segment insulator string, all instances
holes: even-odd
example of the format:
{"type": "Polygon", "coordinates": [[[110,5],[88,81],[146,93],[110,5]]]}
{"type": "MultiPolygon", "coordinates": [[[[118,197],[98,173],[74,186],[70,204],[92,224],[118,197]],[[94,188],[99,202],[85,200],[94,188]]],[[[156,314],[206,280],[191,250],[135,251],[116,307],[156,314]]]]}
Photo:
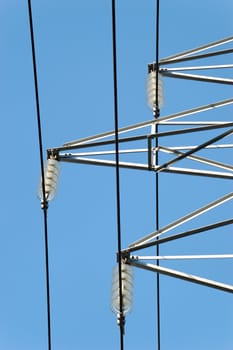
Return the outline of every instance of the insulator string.
{"type": "Polygon", "coordinates": [[[32,13],[31,2],[32,1],[28,0],[28,11],[30,31],[31,46],[33,69],[34,80],[35,98],[36,102],[37,124],[38,133],[39,151],[40,158],[41,178],[42,195],[41,206],[43,211],[44,227],[45,254],[46,280],[46,292],[47,314],[47,324],[48,346],[48,350],[51,350],[51,332],[50,311],[50,294],[49,271],[49,267],[48,244],[48,234],[47,215],[48,203],[46,198],[45,183],[44,165],[43,152],[42,131],[41,124],[40,111],[39,94],[38,87],[37,70],[36,61],[35,46],[33,24],[33,18],[32,13]]]}
{"type": "MultiPolygon", "coordinates": [[[[122,262],[121,267],[122,273],[121,275],[122,279],[121,284],[122,282],[122,289],[123,309],[124,315],[128,314],[131,311],[133,302],[133,270],[132,266],[122,262]]],[[[119,270],[119,266],[118,264],[114,267],[112,277],[112,288],[111,303],[111,307],[113,312],[118,315],[120,310],[119,305],[120,300],[119,291],[119,275],[118,268],[119,270]]]]}
{"type": "MultiPolygon", "coordinates": [[[[44,185],[46,200],[49,201],[53,199],[56,193],[59,175],[59,170],[58,161],[52,158],[48,158],[46,166],[44,170],[44,185]]],[[[40,183],[39,192],[38,194],[41,199],[42,203],[43,202],[42,183],[40,183]]]]}
{"type": "Polygon", "coordinates": [[[113,73],[114,95],[114,114],[115,136],[115,158],[116,164],[115,168],[116,172],[116,195],[117,217],[117,231],[118,253],[118,262],[119,284],[119,315],[120,337],[120,349],[123,350],[124,348],[124,316],[123,309],[122,286],[122,274],[121,265],[122,261],[121,256],[121,219],[120,196],[120,179],[119,156],[119,146],[118,123],[118,95],[117,72],[117,60],[116,37],[116,17],[115,0],[112,0],[112,39],[113,61],[113,73]]]}
{"type": "Polygon", "coordinates": [[[148,71],[147,84],[147,103],[149,107],[153,110],[155,116],[157,110],[157,115],[158,115],[160,107],[161,106],[163,105],[163,83],[160,74],[157,74],[155,70],[154,72],[153,70],[149,72],[148,71]],[[157,75],[158,77],[158,82],[157,79],[157,75]]]}

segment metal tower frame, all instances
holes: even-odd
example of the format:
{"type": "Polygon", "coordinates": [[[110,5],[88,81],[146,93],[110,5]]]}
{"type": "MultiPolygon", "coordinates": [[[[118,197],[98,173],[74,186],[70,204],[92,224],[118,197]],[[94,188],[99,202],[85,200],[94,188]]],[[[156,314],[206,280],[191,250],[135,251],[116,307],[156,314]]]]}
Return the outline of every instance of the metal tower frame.
{"type": "MultiPolygon", "coordinates": [[[[206,178],[215,178],[222,181],[233,180],[233,158],[228,160],[231,164],[214,159],[215,151],[222,152],[226,149],[232,149],[233,121],[217,120],[204,119],[205,112],[223,108],[225,106],[233,104],[233,97],[197,107],[125,127],[119,129],[119,167],[124,168],[148,171],[155,173],[163,173],[196,176],[206,178]],[[190,145],[172,144],[173,136],[180,136],[189,135],[190,145]],[[204,141],[197,144],[195,135],[205,135],[204,141]],[[166,131],[156,132],[156,125],[167,127],[166,131]],[[156,157],[159,153],[161,159],[165,159],[156,164],[156,157]],[[164,138],[170,141],[169,145],[162,145],[164,138]],[[132,161],[125,160],[124,156],[131,157],[132,161]],[[154,146],[157,139],[159,146],[154,146]]],[[[156,231],[145,235],[122,250],[122,255],[125,263],[141,269],[144,269],[220,290],[226,292],[233,293],[233,285],[228,284],[160,266],[156,261],[160,260],[199,259],[224,259],[233,258],[232,254],[157,256],[135,255],[136,251],[143,250],[150,247],[209,231],[233,224],[233,218],[221,219],[189,230],[185,230],[175,234],[171,233],[174,229],[233,199],[233,192],[229,192],[173,221],[156,231]],[[148,259],[156,262],[148,263],[148,259]]],[[[233,52],[233,48],[228,48],[212,51],[217,47],[233,42],[233,37],[230,37],[217,41],[161,59],[158,64],[152,63],[148,65],[149,71],[158,69],[159,74],[165,78],[184,79],[216,84],[233,85],[233,79],[215,76],[196,74],[200,70],[207,72],[220,69],[226,71],[230,68],[233,68],[232,64],[186,66],[187,63],[212,57],[225,56],[233,52]],[[182,68],[179,63],[186,63],[182,68]],[[195,74],[186,73],[191,71],[195,74]]],[[[61,146],[48,149],[48,157],[63,162],[76,163],[110,167],[116,167],[114,131],[110,131],[66,143],[61,146]]]]}

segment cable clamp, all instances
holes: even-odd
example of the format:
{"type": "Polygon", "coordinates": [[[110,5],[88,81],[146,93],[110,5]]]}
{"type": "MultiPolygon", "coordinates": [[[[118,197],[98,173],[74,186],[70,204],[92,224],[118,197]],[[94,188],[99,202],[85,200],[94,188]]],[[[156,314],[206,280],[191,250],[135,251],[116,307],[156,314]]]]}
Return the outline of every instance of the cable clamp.
{"type": "Polygon", "coordinates": [[[42,198],[41,203],[41,209],[43,210],[47,210],[48,208],[48,203],[47,199],[43,200],[42,198]]]}
{"type": "Polygon", "coordinates": [[[59,152],[56,148],[54,149],[48,149],[47,152],[47,159],[50,159],[59,160],[59,152]]]}
{"type": "Polygon", "coordinates": [[[127,263],[128,260],[129,262],[130,258],[130,252],[127,250],[122,250],[124,251],[119,252],[121,253],[117,252],[117,262],[119,262],[119,258],[120,258],[122,262],[127,263]]]}
{"type": "Polygon", "coordinates": [[[117,315],[117,322],[118,326],[122,329],[122,333],[125,334],[125,316],[123,314],[119,313],[117,315]]]}

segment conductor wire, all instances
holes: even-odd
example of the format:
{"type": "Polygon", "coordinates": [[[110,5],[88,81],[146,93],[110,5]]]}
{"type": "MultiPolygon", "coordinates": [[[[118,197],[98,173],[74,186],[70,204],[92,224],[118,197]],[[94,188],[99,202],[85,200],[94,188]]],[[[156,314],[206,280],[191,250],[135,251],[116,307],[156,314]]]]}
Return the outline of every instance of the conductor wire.
{"type": "MultiPolygon", "coordinates": [[[[156,0],[156,91],[155,108],[154,115],[155,119],[159,118],[160,114],[159,105],[159,97],[158,93],[159,89],[159,51],[159,25],[160,1],[156,0]]],[[[158,272],[156,278],[156,292],[157,314],[157,350],[160,350],[161,342],[160,312],[160,277],[158,272]]],[[[155,177],[156,197],[155,201],[156,209],[156,230],[159,230],[159,175],[156,171],[155,177]]],[[[159,161],[158,156],[158,145],[159,147],[158,137],[156,136],[155,142],[156,155],[155,156],[155,165],[157,166],[159,161]]],[[[157,136],[159,130],[158,129],[158,123],[156,123],[155,130],[157,136]]],[[[156,253],[159,257],[159,243],[156,247],[156,253]]],[[[159,260],[157,260],[156,263],[159,267],[159,260]]]]}
{"type": "Polygon", "coordinates": [[[36,105],[37,121],[39,148],[40,161],[41,175],[42,193],[42,197],[41,206],[43,211],[44,227],[45,254],[46,276],[46,292],[47,314],[47,326],[48,346],[48,350],[51,350],[51,331],[50,310],[50,293],[49,272],[49,268],[48,245],[48,234],[47,215],[48,203],[46,198],[45,187],[44,161],[43,156],[43,150],[42,133],[40,113],[39,93],[38,88],[37,69],[36,62],[35,45],[33,25],[33,18],[32,13],[31,2],[32,1],[28,0],[28,11],[30,30],[31,47],[33,66],[34,84],[36,105]]]}
{"type": "Polygon", "coordinates": [[[115,168],[116,172],[116,195],[117,217],[117,231],[118,253],[118,262],[119,284],[119,315],[120,337],[120,349],[123,350],[124,348],[124,324],[125,322],[123,310],[122,284],[122,274],[121,265],[122,261],[121,252],[121,218],[120,195],[120,179],[119,156],[119,146],[118,123],[118,95],[117,72],[117,59],[116,36],[116,17],[115,0],[112,0],[112,39],[113,61],[113,73],[114,95],[114,114],[115,136],[115,160],[116,164],[115,168]]]}

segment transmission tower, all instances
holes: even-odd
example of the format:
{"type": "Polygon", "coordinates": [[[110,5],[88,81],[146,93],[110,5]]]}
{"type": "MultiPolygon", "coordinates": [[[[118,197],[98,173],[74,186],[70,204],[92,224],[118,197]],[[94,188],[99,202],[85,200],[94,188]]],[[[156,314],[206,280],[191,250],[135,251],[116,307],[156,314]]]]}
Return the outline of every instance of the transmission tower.
{"type": "MultiPolygon", "coordinates": [[[[167,210],[165,224],[157,224],[154,232],[143,232],[139,238],[137,232],[134,241],[117,251],[117,264],[113,276],[112,309],[117,315],[117,321],[124,336],[125,328],[125,317],[132,307],[133,282],[132,269],[143,269],[154,273],[158,276],[163,275],[218,290],[223,293],[233,293],[233,285],[217,276],[212,278],[166,266],[172,261],[176,267],[180,260],[194,261],[232,259],[232,252],[203,252],[207,247],[198,247],[196,254],[159,254],[159,247],[168,245],[167,251],[169,251],[169,243],[174,242],[178,245],[185,239],[191,239],[217,231],[221,228],[233,225],[233,219],[226,214],[233,198],[233,192],[229,191],[230,185],[223,186],[222,194],[218,183],[228,183],[233,180],[233,169],[232,158],[225,155],[232,150],[233,120],[226,109],[233,104],[233,98],[207,100],[205,104],[166,115],[162,114],[163,97],[166,93],[166,85],[170,78],[175,81],[186,80],[187,91],[189,84],[205,84],[207,90],[209,85],[214,84],[219,87],[233,85],[233,80],[228,75],[229,69],[233,68],[233,64],[229,63],[228,56],[233,52],[233,48],[228,46],[233,42],[233,37],[228,37],[157,60],[148,64],[147,94],[148,104],[152,111],[152,116],[150,120],[119,128],[106,132],[67,142],[60,146],[48,149],[48,167],[45,173],[45,198],[49,201],[54,195],[58,175],[57,163],[67,163],[82,164],[120,169],[138,170],[151,173],[151,177],[157,177],[156,210],[159,206],[160,186],[172,192],[167,194],[168,208],[170,203],[181,208],[181,216],[173,218],[167,210]],[[204,190],[206,181],[213,181],[212,192],[204,194],[201,198],[201,203],[197,206],[197,192],[204,190]],[[189,203],[183,200],[183,191],[185,191],[185,198],[189,198],[189,203]],[[178,196],[174,199],[172,193],[173,189],[178,196]],[[152,250],[157,253],[150,254],[152,250]]],[[[158,220],[161,213],[161,208],[156,214],[158,220]]],[[[198,93],[192,87],[191,94],[198,93]]]]}

